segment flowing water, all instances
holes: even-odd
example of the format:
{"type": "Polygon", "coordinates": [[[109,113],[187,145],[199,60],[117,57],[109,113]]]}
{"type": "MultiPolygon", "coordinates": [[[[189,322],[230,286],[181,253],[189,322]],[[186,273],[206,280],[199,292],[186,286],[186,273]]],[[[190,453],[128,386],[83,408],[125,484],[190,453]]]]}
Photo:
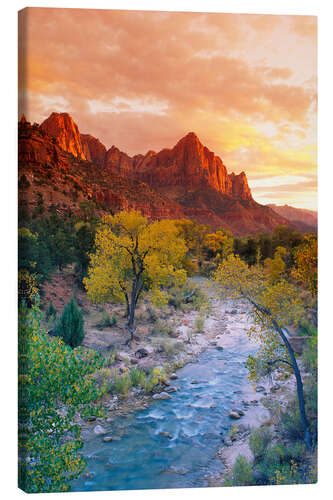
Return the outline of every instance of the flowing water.
{"type": "MultiPolygon", "coordinates": [[[[73,491],[113,490],[191,487],[209,486],[209,478],[218,474],[222,469],[222,464],[217,455],[217,451],[222,442],[222,436],[227,434],[234,422],[229,418],[229,411],[233,408],[244,408],[241,401],[256,396],[247,378],[248,374],[245,364],[248,355],[255,352],[256,346],[250,343],[244,331],[248,322],[246,315],[237,315],[228,322],[229,335],[225,335],[226,342],[223,350],[210,346],[198,357],[198,361],[187,365],[177,372],[178,378],[174,384],[180,389],[168,400],[153,401],[148,409],[140,410],[125,417],[120,417],[107,428],[111,435],[122,439],[106,443],[101,437],[96,437],[86,443],[83,449],[88,465],[81,477],[72,483],[73,491]]],[[[240,420],[245,423],[247,415],[240,420]]]]}

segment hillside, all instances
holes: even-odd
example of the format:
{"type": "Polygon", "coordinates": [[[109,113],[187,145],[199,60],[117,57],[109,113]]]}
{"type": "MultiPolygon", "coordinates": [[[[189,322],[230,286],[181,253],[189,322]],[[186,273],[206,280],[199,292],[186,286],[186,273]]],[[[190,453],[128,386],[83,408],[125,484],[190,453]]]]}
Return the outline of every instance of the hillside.
{"type": "Polygon", "coordinates": [[[297,208],[290,206],[286,204],[281,206],[273,204],[266,205],[271,208],[274,212],[292,222],[302,224],[304,225],[304,231],[307,227],[311,231],[317,231],[318,219],[318,215],[316,211],[305,209],[297,208]]]}

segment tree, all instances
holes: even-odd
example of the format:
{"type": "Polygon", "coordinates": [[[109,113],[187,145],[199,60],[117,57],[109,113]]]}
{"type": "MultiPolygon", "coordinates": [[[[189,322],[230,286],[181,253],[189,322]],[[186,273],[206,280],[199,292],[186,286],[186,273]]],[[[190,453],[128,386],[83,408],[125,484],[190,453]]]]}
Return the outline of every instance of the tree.
{"type": "Polygon", "coordinates": [[[288,253],[284,247],[279,247],[276,248],[273,259],[269,258],[265,259],[264,264],[266,270],[271,283],[275,283],[279,281],[283,276],[286,270],[286,264],[283,258],[284,257],[285,259],[288,253]]]}
{"type": "Polygon", "coordinates": [[[103,223],[96,234],[95,242],[96,252],[90,256],[90,265],[87,277],[83,279],[89,298],[95,302],[101,303],[113,300],[125,302],[128,319],[127,329],[130,333],[130,342],[133,338],[134,330],[135,311],[139,300],[144,292],[148,292],[152,300],[158,303],[166,303],[168,299],[167,288],[173,285],[180,285],[186,281],[186,272],[180,267],[187,250],[184,240],[179,237],[179,230],[173,221],[167,220],[157,221],[149,224],[146,218],[136,211],[126,212],[124,211],[112,216],[103,217],[103,223]]]}
{"type": "Polygon", "coordinates": [[[63,339],[65,343],[74,348],[82,344],[84,336],[84,324],[82,312],[79,309],[76,302],[72,296],[70,300],[66,305],[58,323],[56,327],[56,331],[57,335],[63,339]]]}
{"type": "Polygon", "coordinates": [[[294,249],[294,259],[295,265],[291,272],[292,277],[302,284],[305,288],[309,290],[313,296],[316,296],[317,292],[318,269],[317,258],[317,239],[314,235],[310,234],[304,236],[304,243],[294,249]]]}
{"type": "Polygon", "coordinates": [[[179,228],[180,232],[179,236],[183,238],[189,251],[198,261],[200,266],[201,263],[203,248],[206,235],[212,228],[208,225],[202,224],[198,224],[192,220],[184,219],[180,219],[175,221],[177,228],[179,228]]]}
{"type": "Polygon", "coordinates": [[[219,230],[215,232],[217,233],[212,233],[206,234],[204,244],[210,256],[217,257],[221,259],[225,258],[233,252],[233,239],[232,235],[229,231],[219,230]]]}
{"type": "Polygon", "coordinates": [[[41,326],[42,315],[37,302],[30,311],[21,307],[19,317],[19,343],[18,348],[19,360],[18,365],[19,405],[19,485],[25,491],[30,493],[70,491],[70,481],[78,477],[85,467],[86,463],[79,451],[83,444],[80,438],[80,428],[77,424],[76,417],[89,411],[96,416],[102,415],[101,405],[96,404],[96,400],[104,394],[107,388],[99,388],[91,376],[103,366],[103,358],[95,352],[83,353],[79,349],[71,350],[61,339],[48,336],[41,326]]]}
{"type": "Polygon", "coordinates": [[[309,425],[305,410],[303,383],[294,351],[288,339],[289,334],[288,329],[289,325],[298,323],[304,312],[304,307],[296,287],[282,279],[272,284],[262,267],[257,265],[250,267],[237,256],[231,255],[219,265],[214,277],[221,291],[228,297],[234,299],[244,299],[253,307],[255,326],[249,329],[250,338],[257,340],[260,345],[258,355],[249,358],[247,363],[253,380],[261,376],[270,374],[278,365],[282,366],[286,365],[293,370],[296,379],[298,403],[300,415],[304,432],[304,440],[308,448],[313,444],[309,425]]]}

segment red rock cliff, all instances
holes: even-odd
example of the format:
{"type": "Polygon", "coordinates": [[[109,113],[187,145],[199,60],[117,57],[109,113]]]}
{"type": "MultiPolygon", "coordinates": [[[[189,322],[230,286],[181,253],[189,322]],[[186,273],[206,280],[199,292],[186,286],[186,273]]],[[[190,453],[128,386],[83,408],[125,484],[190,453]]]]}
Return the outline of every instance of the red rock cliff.
{"type": "Polygon", "coordinates": [[[77,125],[68,113],[52,113],[40,126],[43,131],[48,135],[55,138],[60,147],[65,151],[72,153],[75,156],[82,159],[86,159],[85,154],[84,156],[79,130],[77,125]]]}
{"type": "Polygon", "coordinates": [[[95,162],[102,164],[104,160],[106,152],[106,147],[96,138],[88,134],[80,134],[82,146],[83,153],[85,157],[88,161],[95,162]]]}

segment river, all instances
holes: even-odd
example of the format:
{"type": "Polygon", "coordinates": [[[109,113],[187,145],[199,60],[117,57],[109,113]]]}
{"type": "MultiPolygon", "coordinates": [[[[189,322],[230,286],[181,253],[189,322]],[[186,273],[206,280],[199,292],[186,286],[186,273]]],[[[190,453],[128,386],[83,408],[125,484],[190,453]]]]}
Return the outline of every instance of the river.
{"type": "Polygon", "coordinates": [[[210,345],[198,357],[197,362],[188,364],[177,372],[178,378],[173,384],[180,389],[172,394],[172,399],[153,401],[147,409],[137,411],[125,417],[119,417],[106,428],[115,439],[105,443],[100,435],[86,442],[83,451],[88,464],[85,471],[78,480],[72,482],[72,491],[117,490],[200,487],[208,486],[210,478],[218,476],[223,466],[216,453],[222,442],[222,437],[227,434],[235,422],[228,415],[233,408],[241,408],[246,414],[238,422],[251,425],[251,419],[256,418],[263,419],[268,417],[262,407],[258,415],[247,411],[249,406],[241,401],[259,398],[248,380],[248,373],[245,363],[249,354],[255,353],[257,347],[250,342],[245,332],[249,324],[249,316],[238,313],[228,317],[223,349],[210,345]]]}

